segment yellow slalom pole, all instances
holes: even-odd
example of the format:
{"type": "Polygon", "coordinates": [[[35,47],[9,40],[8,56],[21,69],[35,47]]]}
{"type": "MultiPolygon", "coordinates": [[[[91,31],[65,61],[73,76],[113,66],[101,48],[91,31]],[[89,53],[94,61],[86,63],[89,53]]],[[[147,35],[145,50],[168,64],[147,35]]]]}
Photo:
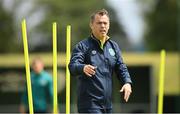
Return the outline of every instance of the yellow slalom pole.
{"type": "Polygon", "coordinates": [[[158,103],[158,114],[162,114],[163,112],[163,102],[164,88],[164,82],[165,68],[165,60],[166,54],[165,50],[161,50],[161,59],[159,77],[159,88],[158,103]]]}
{"type": "Polygon", "coordinates": [[[31,80],[30,74],[29,59],[28,50],[27,35],[26,26],[26,22],[25,18],[22,22],[22,34],[23,38],[24,52],[25,63],[26,71],[26,76],[27,84],[28,96],[29,110],[31,114],[35,113],[33,111],[33,104],[32,95],[31,80]]]}
{"type": "Polygon", "coordinates": [[[52,30],[53,34],[53,110],[54,114],[58,113],[58,104],[57,100],[58,102],[57,97],[57,25],[55,21],[53,24],[53,32],[52,30]]]}
{"type": "Polygon", "coordinates": [[[71,43],[71,26],[69,25],[67,26],[66,35],[66,114],[70,114],[70,73],[68,67],[68,65],[70,61],[70,57],[71,43]]]}

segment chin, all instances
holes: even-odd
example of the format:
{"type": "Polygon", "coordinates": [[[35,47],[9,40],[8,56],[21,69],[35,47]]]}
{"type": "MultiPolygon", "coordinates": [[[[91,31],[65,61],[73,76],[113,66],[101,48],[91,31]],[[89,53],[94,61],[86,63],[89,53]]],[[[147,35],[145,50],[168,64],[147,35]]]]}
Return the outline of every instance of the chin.
{"type": "Polygon", "coordinates": [[[108,35],[104,34],[103,33],[102,37],[106,37],[108,35]]]}

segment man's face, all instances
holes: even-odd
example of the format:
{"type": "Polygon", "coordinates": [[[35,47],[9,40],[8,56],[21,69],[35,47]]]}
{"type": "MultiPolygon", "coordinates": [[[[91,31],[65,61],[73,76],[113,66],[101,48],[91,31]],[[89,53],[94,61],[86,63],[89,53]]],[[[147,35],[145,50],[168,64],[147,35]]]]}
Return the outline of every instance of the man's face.
{"type": "Polygon", "coordinates": [[[90,27],[92,30],[93,35],[100,40],[107,36],[107,35],[109,28],[109,17],[108,19],[107,15],[102,15],[104,16],[98,15],[96,13],[95,18],[93,22],[90,22],[90,27]]]}

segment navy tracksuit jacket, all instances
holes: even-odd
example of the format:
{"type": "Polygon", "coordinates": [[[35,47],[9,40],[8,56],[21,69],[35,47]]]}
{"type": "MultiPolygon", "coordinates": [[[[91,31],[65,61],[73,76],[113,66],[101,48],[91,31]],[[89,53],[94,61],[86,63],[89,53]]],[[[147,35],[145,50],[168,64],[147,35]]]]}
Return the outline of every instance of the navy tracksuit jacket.
{"type": "Polygon", "coordinates": [[[112,109],[112,102],[111,104],[112,97],[111,99],[112,93],[112,79],[113,73],[115,70],[115,72],[120,80],[121,79],[124,83],[131,83],[131,79],[126,66],[123,62],[121,56],[120,50],[118,44],[113,41],[109,39],[104,43],[103,49],[101,49],[100,45],[100,41],[95,38],[91,36],[90,37],[84,40],[83,40],[77,44],[72,53],[71,59],[69,65],[70,74],[73,76],[78,76],[78,110],[85,109],[112,109]],[[83,71],[83,67],[88,64],[89,64],[97,67],[95,75],[91,77],[86,76],[84,72],[83,71]]]}

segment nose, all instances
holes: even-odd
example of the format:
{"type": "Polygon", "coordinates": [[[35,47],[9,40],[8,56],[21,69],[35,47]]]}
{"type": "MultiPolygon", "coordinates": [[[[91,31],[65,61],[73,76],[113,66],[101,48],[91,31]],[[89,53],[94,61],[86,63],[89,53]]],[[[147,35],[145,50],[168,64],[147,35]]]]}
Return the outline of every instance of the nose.
{"type": "Polygon", "coordinates": [[[101,28],[105,28],[106,26],[106,25],[102,23],[101,26],[101,28]]]}
{"type": "Polygon", "coordinates": [[[105,27],[105,24],[103,23],[101,23],[101,27],[105,27]]]}

